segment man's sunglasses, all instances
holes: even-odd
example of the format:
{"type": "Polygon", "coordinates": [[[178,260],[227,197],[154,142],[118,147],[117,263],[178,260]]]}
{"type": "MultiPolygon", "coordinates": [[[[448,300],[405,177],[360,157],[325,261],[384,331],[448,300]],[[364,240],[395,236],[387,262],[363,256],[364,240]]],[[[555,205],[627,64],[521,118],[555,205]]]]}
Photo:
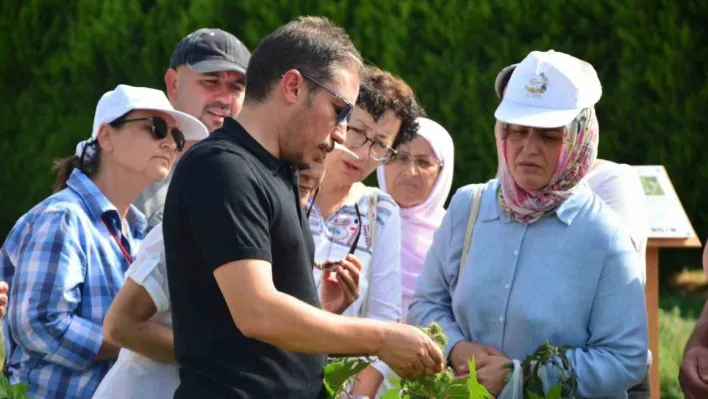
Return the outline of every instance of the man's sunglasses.
{"type": "MultiPolygon", "coordinates": [[[[357,203],[354,205],[357,218],[357,230],[354,241],[350,247],[348,254],[353,255],[356,250],[358,246],[358,242],[360,237],[362,220],[361,221],[361,217],[360,210],[357,203]]],[[[340,261],[333,262],[331,261],[328,262],[326,261],[322,263],[315,263],[315,267],[320,270],[325,271],[330,271],[336,266],[342,262],[340,261]]],[[[306,214],[309,219],[310,212],[314,203],[317,194],[319,190],[319,186],[318,188],[313,196],[311,204],[306,214]]]]}
{"type": "MultiPolygon", "coordinates": [[[[300,75],[307,79],[316,84],[343,103],[344,107],[336,112],[336,123],[339,124],[350,121],[353,111],[354,106],[343,98],[341,95],[328,88],[323,84],[317,80],[303,73],[300,75]]],[[[282,77],[285,75],[281,75],[281,79],[282,77]]]]}
{"type": "MultiPolygon", "coordinates": [[[[145,117],[141,118],[127,119],[116,121],[119,126],[125,123],[139,121],[147,121],[151,123],[151,133],[154,138],[161,140],[166,138],[169,130],[167,122],[161,117],[145,117]]],[[[171,131],[172,136],[176,144],[178,151],[182,151],[185,144],[185,138],[183,133],[178,128],[172,128],[171,131]]]]}

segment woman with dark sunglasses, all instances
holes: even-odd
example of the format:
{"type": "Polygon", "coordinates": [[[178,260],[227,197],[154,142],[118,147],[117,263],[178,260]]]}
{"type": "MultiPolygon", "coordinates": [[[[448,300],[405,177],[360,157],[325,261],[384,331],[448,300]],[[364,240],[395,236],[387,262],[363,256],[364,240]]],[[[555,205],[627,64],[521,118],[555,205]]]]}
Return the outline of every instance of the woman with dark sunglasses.
{"type": "Polygon", "coordinates": [[[29,396],[47,398],[90,398],[118,355],[118,348],[104,340],[101,324],[110,304],[124,281],[124,274],[143,240],[146,223],[144,216],[131,205],[141,191],[150,184],[166,177],[185,139],[198,139],[207,135],[206,127],[195,118],[174,110],[161,90],[120,85],[103,95],[97,105],[91,138],[79,143],[74,156],[56,162],[57,178],[53,194],[20,218],[9,234],[0,252],[0,277],[10,283],[10,303],[4,328],[7,359],[5,369],[12,383],[23,382],[29,384],[29,396]]]}
{"type": "MultiPolygon", "coordinates": [[[[344,311],[344,315],[394,321],[401,317],[401,289],[400,256],[401,224],[398,207],[391,197],[378,189],[367,187],[361,182],[380,165],[391,158],[400,144],[411,140],[418,130],[415,118],[423,114],[411,88],[402,80],[374,67],[368,67],[361,81],[359,95],[348,125],[345,145],[350,151],[334,151],[326,157],[324,178],[316,194],[309,213],[309,221],[316,247],[314,277],[319,286],[332,269],[337,270],[337,262],[351,253],[358,258],[362,266],[359,277],[359,298],[344,311]]],[[[351,394],[375,397],[388,370],[382,362],[378,362],[360,373],[351,390],[351,394]]]]}

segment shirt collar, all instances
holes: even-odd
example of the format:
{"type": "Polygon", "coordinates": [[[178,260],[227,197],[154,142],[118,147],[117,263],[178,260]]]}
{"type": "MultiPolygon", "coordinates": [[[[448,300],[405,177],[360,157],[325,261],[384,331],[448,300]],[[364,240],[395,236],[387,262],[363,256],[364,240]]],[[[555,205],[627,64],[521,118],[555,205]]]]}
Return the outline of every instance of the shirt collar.
{"type": "Polygon", "coordinates": [[[559,206],[554,212],[557,218],[563,223],[569,226],[587,201],[588,197],[592,193],[588,185],[583,180],[576,186],[577,188],[574,193],[559,206]]]}
{"type": "Polygon", "coordinates": [[[497,198],[500,185],[499,179],[494,179],[486,185],[482,194],[483,198],[484,199],[480,205],[479,218],[485,222],[499,219],[505,223],[511,222],[511,217],[502,210],[497,198]]]}
{"type": "Polygon", "coordinates": [[[287,162],[275,157],[250,135],[239,122],[232,118],[228,117],[224,119],[223,127],[219,129],[226,133],[231,138],[240,143],[246,149],[262,160],[264,164],[271,168],[276,173],[286,171],[291,175],[295,173],[295,169],[287,162]]]}
{"type": "MultiPolygon", "coordinates": [[[[97,221],[105,214],[111,215],[120,222],[117,209],[103,194],[91,179],[78,169],[74,169],[71,174],[67,182],[67,186],[79,196],[85,205],[92,220],[97,221]]],[[[144,215],[134,206],[130,205],[126,218],[132,232],[135,237],[142,237],[147,227],[147,221],[144,215]]]]}
{"type": "MultiPolygon", "coordinates": [[[[503,211],[497,197],[500,186],[500,182],[497,178],[489,182],[482,195],[489,198],[480,205],[480,212],[479,217],[485,222],[499,219],[505,223],[508,223],[512,221],[511,217],[503,211]]],[[[553,212],[558,219],[563,223],[569,226],[582,208],[591,192],[589,187],[585,181],[581,181],[578,185],[576,191],[567,199],[553,212]]]]}

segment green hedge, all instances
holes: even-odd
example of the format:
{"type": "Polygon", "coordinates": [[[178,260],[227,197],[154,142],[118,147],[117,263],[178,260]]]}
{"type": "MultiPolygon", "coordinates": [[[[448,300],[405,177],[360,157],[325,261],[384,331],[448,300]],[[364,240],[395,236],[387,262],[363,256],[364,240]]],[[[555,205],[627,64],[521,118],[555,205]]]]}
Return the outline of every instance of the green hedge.
{"type": "MultiPolygon", "coordinates": [[[[454,136],[457,151],[454,187],[487,179],[494,174],[493,111],[497,105],[492,82],[500,67],[521,60],[531,49],[557,49],[585,58],[597,68],[604,86],[604,95],[598,107],[601,128],[600,157],[633,164],[665,164],[700,236],[708,226],[708,208],[702,207],[703,182],[708,178],[708,166],[700,158],[708,142],[708,119],[704,113],[708,102],[708,48],[704,45],[708,32],[704,19],[708,12],[708,2],[674,2],[662,0],[550,1],[541,3],[522,0],[444,0],[436,1],[404,0],[279,1],[273,0],[143,0],[27,0],[0,4],[0,77],[1,81],[0,126],[0,188],[0,239],[8,232],[17,218],[49,193],[53,177],[49,171],[52,158],[72,154],[77,141],[89,135],[95,104],[102,93],[120,83],[163,87],[162,78],[172,49],[183,35],[202,26],[219,27],[233,32],[252,48],[272,29],[301,14],[326,15],[347,29],[365,58],[404,77],[416,90],[431,117],[446,126],[454,136]]],[[[687,262],[697,265],[698,251],[683,251],[690,260],[671,257],[677,267],[687,262]]]]}

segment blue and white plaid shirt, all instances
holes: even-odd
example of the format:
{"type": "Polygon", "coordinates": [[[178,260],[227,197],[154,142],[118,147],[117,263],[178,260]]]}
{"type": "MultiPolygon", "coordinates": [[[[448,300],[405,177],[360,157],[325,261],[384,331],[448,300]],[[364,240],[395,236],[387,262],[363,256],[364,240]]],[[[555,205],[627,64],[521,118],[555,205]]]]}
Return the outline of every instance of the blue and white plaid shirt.
{"type": "Polygon", "coordinates": [[[37,398],[91,398],[99,383],[114,362],[94,360],[103,342],[102,323],[107,311],[123,282],[129,263],[101,218],[106,216],[114,232],[124,231],[123,245],[131,255],[136,254],[146,227],[145,217],[132,206],[127,216],[128,226],[123,231],[117,210],[86,175],[75,169],[69,178],[67,188],[47,198],[21,217],[10,232],[0,252],[0,279],[8,281],[10,288],[8,316],[3,326],[4,342],[7,358],[5,369],[12,384],[21,381],[29,384],[29,396],[37,398]]]}

